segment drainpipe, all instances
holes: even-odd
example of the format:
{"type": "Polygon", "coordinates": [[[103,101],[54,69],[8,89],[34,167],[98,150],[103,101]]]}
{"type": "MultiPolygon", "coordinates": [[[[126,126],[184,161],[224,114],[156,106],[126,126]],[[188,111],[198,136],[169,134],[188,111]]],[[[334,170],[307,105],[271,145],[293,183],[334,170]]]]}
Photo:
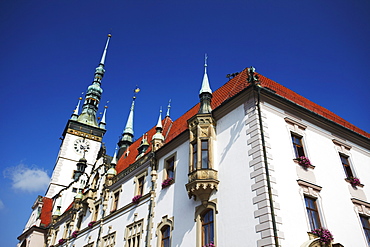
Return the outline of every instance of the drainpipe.
{"type": "Polygon", "coordinates": [[[273,227],[275,246],[279,247],[276,219],[275,216],[272,192],[270,177],[268,164],[266,147],[265,142],[265,138],[264,134],[262,117],[260,105],[260,101],[261,87],[259,83],[255,83],[259,80],[254,76],[254,72],[255,70],[252,66],[249,70],[249,77],[248,79],[251,84],[253,87],[253,89],[257,91],[257,105],[256,103],[258,114],[259,124],[261,133],[261,137],[262,145],[264,160],[265,169],[267,185],[268,188],[269,202],[271,213],[273,227]]]}

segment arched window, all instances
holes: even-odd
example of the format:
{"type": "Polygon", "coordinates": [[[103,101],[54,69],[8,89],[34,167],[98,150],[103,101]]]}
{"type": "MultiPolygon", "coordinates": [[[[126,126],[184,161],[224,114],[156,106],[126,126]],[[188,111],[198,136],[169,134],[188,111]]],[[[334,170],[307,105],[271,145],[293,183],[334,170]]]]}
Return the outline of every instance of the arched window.
{"type": "Polygon", "coordinates": [[[201,217],[202,227],[202,246],[210,244],[210,243],[214,243],[214,214],[212,209],[208,209],[201,217]]]}
{"type": "Polygon", "coordinates": [[[164,225],[166,226],[162,227],[161,232],[161,247],[170,247],[170,226],[168,225],[164,225]]]}
{"type": "Polygon", "coordinates": [[[217,209],[217,200],[209,201],[207,205],[202,204],[195,208],[195,215],[194,219],[196,223],[196,247],[202,247],[217,246],[217,221],[216,216],[218,212],[217,209]]]}
{"type": "Polygon", "coordinates": [[[163,216],[161,222],[158,224],[156,232],[157,240],[157,247],[171,247],[171,240],[172,236],[171,236],[173,229],[173,217],[170,218],[169,219],[167,215],[165,216],[163,216]]]}

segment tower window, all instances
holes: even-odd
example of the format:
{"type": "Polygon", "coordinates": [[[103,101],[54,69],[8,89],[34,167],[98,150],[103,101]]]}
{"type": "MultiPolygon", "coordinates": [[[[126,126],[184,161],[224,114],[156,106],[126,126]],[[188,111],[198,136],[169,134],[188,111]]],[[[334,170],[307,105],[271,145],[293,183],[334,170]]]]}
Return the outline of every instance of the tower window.
{"type": "Polygon", "coordinates": [[[316,199],[310,197],[306,197],[306,196],[304,197],[306,206],[307,214],[309,221],[311,229],[312,230],[316,229],[321,227],[321,224],[318,210],[316,202],[316,199]]]}
{"type": "Polygon", "coordinates": [[[295,153],[295,157],[298,158],[304,156],[306,156],[304,150],[302,142],[302,137],[301,137],[297,135],[293,134],[291,135],[293,147],[295,153]]]}

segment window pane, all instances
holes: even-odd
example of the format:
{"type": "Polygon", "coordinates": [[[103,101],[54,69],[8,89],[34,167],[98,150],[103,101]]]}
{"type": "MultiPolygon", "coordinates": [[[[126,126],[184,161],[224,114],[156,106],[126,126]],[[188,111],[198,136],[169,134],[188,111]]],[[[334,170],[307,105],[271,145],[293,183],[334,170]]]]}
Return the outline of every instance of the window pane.
{"type": "Polygon", "coordinates": [[[208,151],[202,151],[202,168],[206,169],[207,167],[208,169],[208,151]]]}
{"type": "Polygon", "coordinates": [[[292,142],[296,158],[303,156],[305,156],[304,149],[303,150],[302,140],[301,140],[302,138],[298,136],[292,134],[292,142]]]}
{"type": "Polygon", "coordinates": [[[354,177],[351,168],[348,158],[349,157],[343,156],[345,155],[340,154],[341,161],[346,175],[348,177],[346,178],[354,177]]]}
{"type": "Polygon", "coordinates": [[[306,208],[309,221],[311,229],[312,230],[316,229],[321,227],[321,224],[317,207],[316,203],[316,199],[305,197],[306,208]]]}
{"type": "Polygon", "coordinates": [[[197,168],[197,145],[195,142],[193,145],[193,170],[196,170],[197,168]]]}
{"type": "Polygon", "coordinates": [[[370,245],[370,227],[369,218],[364,216],[360,215],[360,218],[364,231],[369,247],[370,245]]]}
{"type": "Polygon", "coordinates": [[[205,245],[210,244],[208,243],[214,242],[214,227],[213,214],[213,210],[209,210],[203,215],[202,220],[202,246],[205,245]]]}

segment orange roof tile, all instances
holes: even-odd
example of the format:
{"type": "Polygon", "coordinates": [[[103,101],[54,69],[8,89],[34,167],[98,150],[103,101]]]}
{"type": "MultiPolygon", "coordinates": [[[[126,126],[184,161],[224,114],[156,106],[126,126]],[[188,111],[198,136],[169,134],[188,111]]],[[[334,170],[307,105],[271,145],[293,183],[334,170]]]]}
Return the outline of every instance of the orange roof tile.
{"type": "MultiPolygon", "coordinates": [[[[274,90],[276,94],[319,115],[368,138],[370,138],[370,134],[364,131],[328,110],[307,99],[302,96],[270,79],[258,74],[260,82],[262,87],[266,87],[274,90]]],[[[249,86],[248,79],[247,69],[245,69],[214,92],[211,105],[212,109],[215,109],[223,103],[237,94],[249,86]]],[[[197,114],[199,107],[199,102],[183,115],[173,122],[171,121],[171,128],[168,129],[168,133],[164,134],[166,144],[183,132],[188,128],[187,120],[196,114],[197,114]]],[[[140,146],[141,138],[133,143],[129,148],[130,153],[125,159],[124,154],[117,163],[116,169],[118,174],[131,164],[134,163],[138,153],[137,148],[140,146]]],[[[148,131],[148,141],[150,141],[155,132],[155,126],[152,129],[148,131]]],[[[147,151],[148,153],[151,149],[151,146],[147,151]]]]}
{"type": "Polygon", "coordinates": [[[40,215],[41,224],[46,227],[51,223],[52,213],[52,207],[53,201],[51,198],[43,197],[43,204],[42,209],[40,215]]]}

